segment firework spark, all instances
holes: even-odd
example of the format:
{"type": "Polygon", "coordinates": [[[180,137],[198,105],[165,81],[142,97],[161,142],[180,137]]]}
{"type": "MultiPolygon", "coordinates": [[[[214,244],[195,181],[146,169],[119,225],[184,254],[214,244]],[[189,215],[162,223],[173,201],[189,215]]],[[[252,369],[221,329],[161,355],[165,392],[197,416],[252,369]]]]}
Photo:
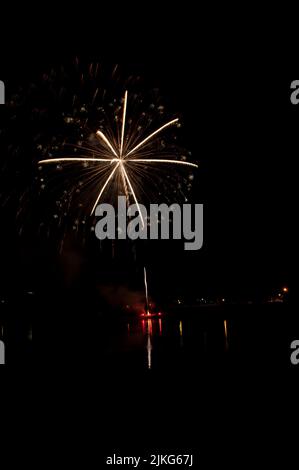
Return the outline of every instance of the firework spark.
{"type": "MultiPolygon", "coordinates": [[[[137,153],[145,147],[162,131],[178,122],[178,118],[171,120],[160,127],[146,137],[134,146],[130,146],[127,141],[125,132],[126,128],[126,122],[128,94],[126,90],[123,101],[122,120],[120,140],[113,137],[109,139],[101,130],[97,130],[96,136],[106,149],[104,158],[80,156],[82,157],[55,158],[40,160],[38,164],[85,162],[92,162],[100,165],[99,172],[99,176],[103,164],[110,165],[113,167],[102,184],[99,192],[93,205],[90,215],[92,215],[104,192],[113,178],[118,174],[122,181],[123,188],[128,200],[129,196],[128,188],[136,204],[143,228],[145,224],[133,184],[125,167],[129,168],[134,173],[134,168],[130,163],[146,166],[149,164],[157,164],[180,165],[198,168],[198,165],[185,161],[181,161],[172,159],[150,158],[138,158],[138,156],[145,156],[137,153]]],[[[96,153],[102,155],[99,149],[96,153]]]]}

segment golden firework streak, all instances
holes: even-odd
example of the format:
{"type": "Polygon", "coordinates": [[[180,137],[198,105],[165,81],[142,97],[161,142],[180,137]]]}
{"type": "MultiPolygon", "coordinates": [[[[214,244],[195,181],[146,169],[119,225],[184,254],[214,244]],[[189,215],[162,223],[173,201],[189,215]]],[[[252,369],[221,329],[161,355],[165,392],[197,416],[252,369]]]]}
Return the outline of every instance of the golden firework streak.
{"type": "Polygon", "coordinates": [[[170,121],[162,126],[152,133],[142,141],[138,144],[131,150],[126,154],[126,158],[127,157],[138,149],[151,139],[160,132],[167,127],[177,122],[178,122],[178,118],[175,119],[170,121]]]}
{"type": "Polygon", "coordinates": [[[107,186],[109,182],[112,178],[115,172],[120,164],[120,162],[118,162],[110,174],[102,188],[91,211],[90,215],[92,215],[99,201],[102,194],[107,186]]]}
{"type": "Polygon", "coordinates": [[[126,171],[124,167],[124,166],[122,161],[121,164],[122,170],[125,176],[125,178],[128,184],[134,199],[137,207],[138,209],[142,224],[142,228],[146,227],[145,226],[145,225],[141,210],[138,202],[133,188],[130,181],[126,171]]]}
{"type": "Polygon", "coordinates": [[[117,154],[112,145],[104,134],[99,130],[96,133],[96,135],[102,139],[107,145],[115,156],[115,157],[119,158],[117,154]]]}
{"type": "Polygon", "coordinates": [[[70,158],[57,158],[42,160],[38,161],[38,164],[58,163],[63,162],[73,162],[78,161],[82,162],[86,161],[99,162],[106,162],[110,163],[114,161],[115,161],[115,159],[113,160],[106,158],[107,159],[101,158],[95,158],[75,157],[77,158],[72,157],[70,158]]]}
{"type": "Polygon", "coordinates": [[[122,120],[121,137],[118,155],[112,144],[102,131],[98,130],[95,135],[102,141],[103,141],[112,153],[111,158],[96,158],[86,157],[54,158],[38,161],[38,164],[44,164],[68,162],[91,162],[115,164],[113,169],[104,183],[97,197],[90,214],[92,215],[104,191],[118,169],[120,169],[121,176],[126,196],[128,197],[127,184],[129,188],[138,209],[143,229],[145,224],[142,214],[135,192],[128,175],[124,167],[124,163],[137,163],[141,164],[156,163],[161,163],[183,165],[197,168],[198,165],[184,161],[165,159],[127,158],[143,146],[164,129],[178,122],[178,118],[172,120],[163,125],[144,139],[134,147],[126,153],[124,153],[124,145],[126,118],[128,93],[126,90],[124,97],[122,120]]]}
{"type": "Polygon", "coordinates": [[[121,136],[120,153],[120,158],[122,158],[123,150],[124,133],[125,129],[126,114],[127,104],[127,91],[125,92],[124,101],[123,113],[122,126],[121,136]]]}
{"type": "Polygon", "coordinates": [[[177,164],[190,166],[198,168],[198,166],[199,165],[188,162],[175,160],[163,159],[132,159],[127,161],[130,161],[128,162],[153,163],[164,163],[177,164]]]}

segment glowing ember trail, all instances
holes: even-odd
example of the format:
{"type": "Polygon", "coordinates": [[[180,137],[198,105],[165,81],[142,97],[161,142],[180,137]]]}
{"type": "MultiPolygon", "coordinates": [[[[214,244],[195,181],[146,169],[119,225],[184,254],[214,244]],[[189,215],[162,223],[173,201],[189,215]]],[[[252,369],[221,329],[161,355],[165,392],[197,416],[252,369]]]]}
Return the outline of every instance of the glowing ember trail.
{"type": "Polygon", "coordinates": [[[99,130],[96,133],[96,135],[102,139],[107,145],[112,152],[115,157],[119,158],[117,154],[112,145],[105,135],[99,130]]]}
{"type": "Polygon", "coordinates": [[[224,320],[224,328],[225,342],[225,346],[227,350],[229,345],[228,342],[228,333],[227,324],[227,320],[224,320]]]}
{"type": "Polygon", "coordinates": [[[118,167],[119,167],[120,163],[119,161],[112,171],[106,181],[101,190],[99,194],[91,211],[91,216],[94,211],[101,197],[101,196],[109,182],[113,176],[118,167]]]}
{"type": "Polygon", "coordinates": [[[138,149],[142,146],[147,142],[149,141],[156,135],[164,129],[177,122],[178,122],[178,118],[175,119],[165,124],[158,129],[152,133],[142,141],[138,144],[131,150],[126,154],[126,158],[127,157],[138,149]]]}
{"type": "Polygon", "coordinates": [[[151,334],[151,329],[149,323],[152,320],[147,320],[148,324],[147,342],[147,361],[148,369],[150,370],[152,367],[152,351],[151,334]]]}
{"type": "Polygon", "coordinates": [[[129,178],[125,169],[122,162],[120,162],[121,164],[121,169],[123,173],[131,191],[139,213],[142,225],[143,229],[145,225],[145,224],[140,207],[137,200],[134,190],[130,182],[129,178]]]}
{"type": "Polygon", "coordinates": [[[145,287],[146,303],[146,314],[149,315],[149,309],[148,294],[147,277],[146,269],[144,266],[144,283],[145,287]]]}
{"type": "Polygon", "coordinates": [[[123,150],[124,133],[125,129],[126,116],[127,102],[127,91],[125,92],[124,101],[123,113],[122,126],[121,137],[120,154],[120,158],[122,158],[123,150]]]}

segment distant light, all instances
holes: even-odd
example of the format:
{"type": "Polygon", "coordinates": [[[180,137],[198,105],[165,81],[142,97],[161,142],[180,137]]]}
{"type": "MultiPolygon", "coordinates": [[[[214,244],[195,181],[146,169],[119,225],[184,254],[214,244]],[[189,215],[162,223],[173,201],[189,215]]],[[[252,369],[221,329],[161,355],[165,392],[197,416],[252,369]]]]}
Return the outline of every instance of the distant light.
{"type": "Polygon", "coordinates": [[[283,290],[283,292],[287,293],[288,292],[288,288],[286,287],[285,287],[281,290],[283,290]]]}
{"type": "Polygon", "coordinates": [[[225,302],[225,298],[222,298],[222,302],[225,302]]]}

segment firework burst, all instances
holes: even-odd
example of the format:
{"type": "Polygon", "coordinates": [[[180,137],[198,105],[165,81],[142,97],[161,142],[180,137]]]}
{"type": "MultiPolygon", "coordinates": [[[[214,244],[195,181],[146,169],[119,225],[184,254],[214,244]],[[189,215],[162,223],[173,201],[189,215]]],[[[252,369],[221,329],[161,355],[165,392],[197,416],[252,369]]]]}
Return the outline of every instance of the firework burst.
{"type": "Polygon", "coordinates": [[[178,129],[182,125],[168,114],[157,88],[144,93],[144,83],[138,75],[126,76],[119,67],[75,60],[64,65],[46,70],[38,76],[33,76],[29,83],[23,82],[7,95],[7,103],[0,117],[1,122],[0,141],[1,165],[0,180],[1,184],[0,205],[15,226],[18,234],[27,244],[28,234],[34,245],[48,243],[58,245],[58,252],[64,250],[69,240],[80,239],[80,246],[86,245],[94,228],[93,214],[97,203],[104,201],[114,204],[117,195],[125,195],[128,202],[157,203],[187,202],[193,185],[195,164],[184,164],[191,160],[191,153],[180,146],[178,129]],[[123,83],[133,92],[124,93],[123,83]]]}
{"type": "Polygon", "coordinates": [[[99,142],[99,146],[89,147],[80,147],[89,153],[78,157],[49,158],[38,161],[39,165],[54,164],[58,165],[71,163],[75,164],[79,162],[96,164],[91,173],[87,179],[87,183],[92,179],[100,180],[98,193],[89,215],[93,215],[96,207],[99,203],[105,191],[109,184],[113,184],[113,180],[121,181],[123,190],[126,195],[128,201],[132,197],[138,209],[143,228],[145,224],[140,208],[134,181],[138,180],[137,185],[142,183],[142,170],[152,171],[148,168],[152,165],[178,165],[197,168],[196,164],[171,158],[157,158],[157,150],[153,151],[151,145],[156,137],[165,129],[178,123],[178,118],[172,119],[161,126],[138,142],[134,133],[134,128],[129,128],[126,133],[127,125],[127,113],[128,93],[126,90],[123,100],[121,125],[121,129],[114,136],[110,129],[105,133],[101,130],[97,130],[95,134],[99,142]],[[91,151],[94,156],[88,156],[91,151]],[[103,172],[105,176],[103,179],[103,172]]]}

